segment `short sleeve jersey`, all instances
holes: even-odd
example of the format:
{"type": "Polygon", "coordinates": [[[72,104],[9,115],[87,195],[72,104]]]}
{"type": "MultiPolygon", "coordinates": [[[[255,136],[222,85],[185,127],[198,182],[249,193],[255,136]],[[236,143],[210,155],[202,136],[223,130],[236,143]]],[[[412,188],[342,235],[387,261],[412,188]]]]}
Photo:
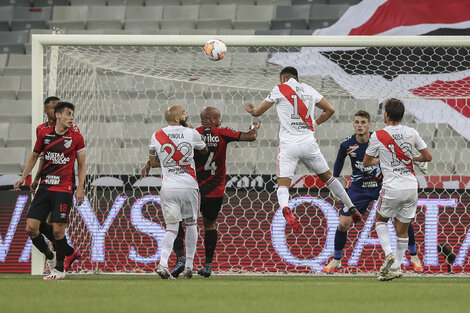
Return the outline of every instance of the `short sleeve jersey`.
{"type": "Polygon", "coordinates": [[[54,127],[51,126],[41,129],[38,135],[34,149],[35,153],[44,154],[44,159],[46,163],[41,173],[39,188],[54,191],[72,193],[75,181],[74,169],[74,165],[77,153],[85,149],[84,139],[80,133],[76,132],[69,128],[65,134],[61,135],[57,134],[54,127]]]}
{"type": "Polygon", "coordinates": [[[413,149],[422,150],[428,147],[415,129],[402,125],[395,126],[387,126],[382,130],[386,132],[389,139],[379,138],[376,131],[372,134],[366,153],[371,156],[379,155],[384,178],[383,187],[385,189],[401,190],[416,189],[418,186],[417,180],[413,172],[413,168],[412,153],[413,149]],[[405,159],[400,159],[399,151],[402,151],[406,157],[405,159]]]}
{"type": "Polygon", "coordinates": [[[194,129],[181,126],[168,126],[155,132],[150,139],[149,151],[150,155],[158,156],[161,164],[163,177],[162,186],[166,188],[177,189],[198,189],[198,185],[196,176],[194,158],[194,149],[201,150],[207,145],[202,140],[200,134],[194,129]]]}
{"type": "Polygon", "coordinates": [[[196,151],[195,160],[197,174],[197,178],[201,195],[207,197],[221,197],[224,195],[226,182],[226,152],[228,143],[234,141],[238,141],[242,132],[226,127],[215,127],[205,128],[201,126],[196,129],[201,135],[208,148],[209,152],[208,154],[204,155],[196,151]]]}
{"type": "Polygon", "coordinates": [[[315,104],[321,101],[323,96],[310,86],[299,82],[292,77],[286,83],[275,86],[271,93],[267,96],[265,100],[275,104],[280,122],[280,126],[279,137],[281,145],[287,145],[298,144],[307,140],[314,140],[313,134],[314,130],[313,125],[315,104]]]}

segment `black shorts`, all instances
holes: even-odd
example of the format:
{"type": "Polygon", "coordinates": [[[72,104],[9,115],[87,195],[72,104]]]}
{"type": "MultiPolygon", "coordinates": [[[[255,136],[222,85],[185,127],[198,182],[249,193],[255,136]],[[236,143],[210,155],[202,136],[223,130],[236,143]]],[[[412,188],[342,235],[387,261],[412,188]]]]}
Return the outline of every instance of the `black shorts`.
{"type": "Polygon", "coordinates": [[[69,212],[72,207],[73,203],[73,194],[71,193],[51,191],[39,189],[36,194],[32,202],[27,215],[27,218],[30,218],[38,220],[45,223],[50,211],[51,215],[50,221],[53,222],[63,223],[67,223],[68,217],[69,212]]]}
{"type": "Polygon", "coordinates": [[[209,220],[214,221],[217,219],[219,213],[220,213],[223,201],[223,197],[207,197],[201,196],[201,204],[200,206],[203,217],[209,220]]]}

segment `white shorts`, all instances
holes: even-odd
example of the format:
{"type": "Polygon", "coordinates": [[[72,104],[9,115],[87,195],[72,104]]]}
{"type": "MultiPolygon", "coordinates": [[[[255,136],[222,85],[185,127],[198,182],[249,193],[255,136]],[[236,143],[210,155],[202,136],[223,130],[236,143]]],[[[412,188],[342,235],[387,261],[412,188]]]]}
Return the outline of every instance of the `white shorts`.
{"type": "Polygon", "coordinates": [[[388,218],[394,217],[403,223],[409,223],[415,216],[417,207],[418,197],[417,189],[397,190],[386,190],[382,189],[378,200],[377,207],[377,212],[382,216],[388,218]]]}
{"type": "Polygon", "coordinates": [[[321,153],[317,143],[313,141],[303,143],[300,145],[280,146],[278,152],[277,167],[276,176],[283,178],[293,178],[298,162],[302,161],[308,169],[318,175],[326,172],[329,170],[329,166],[321,153]]]}
{"type": "Polygon", "coordinates": [[[199,216],[200,196],[198,189],[170,189],[162,188],[160,192],[160,197],[162,206],[162,210],[164,219],[167,224],[173,224],[178,223],[183,220],[187,223],[192,223],[196,222],[199,216]]]}

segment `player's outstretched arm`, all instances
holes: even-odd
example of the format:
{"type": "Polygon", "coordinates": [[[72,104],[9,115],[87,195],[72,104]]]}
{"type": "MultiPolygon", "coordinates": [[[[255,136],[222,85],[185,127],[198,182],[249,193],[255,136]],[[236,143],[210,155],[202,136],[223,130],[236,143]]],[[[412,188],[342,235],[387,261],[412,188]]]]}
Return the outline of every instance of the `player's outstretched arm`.
{"type": "Polygon", "coordinates": [[[418,151],[422,154],[418,156],[413,156],[413,161],[418,162],[428,162],[432,161],[432,156],[430,152],[427,148],[423,149],[418,151]]]}
{"type": "Polygon", "coordinates": [[[270,108],[273,104],[273,102],[270,102],[266,100],[264,100],[259,106],[255,108],[252,103],[246,102],[245,101],[244,106],[245,110],[253,116],[259,116],[261,115],[270,108]]]}
{"type": "Polygon", "coordinates": [[[260,123],[258,122],[252,122],[252,124],[250,126],[250,130],[247,132],[242,132],[239,138],[239,141],[255,141],[257,137],[257,130],[259,129],[260,125],[260,123]]]}
{"type": "Polygon", "coordinates": [[[159,158],[155,155],[149,155],[149,159],[148,163],[152,168],[156,168],[161,166],[159,158]]]}
{"type": "Polygon", "coordinates": [[[75,194],[77,203],[78,207],[79,206],[83,203],[85,194],[84,193],[84,187],[86,175],[86,149],[85,151],[84,149],[77,153],[78,173],[78,184],[77,189],[75,194]]]}
{"type": "Polygon", "coordinates": [[[44,159],[45,158],[40,158],[40,160],[36,174],[30,186],[30,191],[34,197],[37,188],[38,187],[41,173],[46,163],[44,159]]]}
{"type": "Polygon", "coordinates": [[[14,188],[16,190],[20,190],[20,188],[23,184],[26,178],[31,171],[35,165],[38,159],[39,155],[40,154],[34,151],[33,151],[29,157],[24,170],[20,179],[16,182],[15,181],[14,188]]]}
{"type": "Polygon", "coordinates": [[[321,102],[316,103],[315,106],[324,111],[316,118],[315,122],[318,126],[319,125],[328,120],[335,112],[335,110],[331,104],[327,101],[325,97],[324,97],[319,101],[321,102]]]}
{"type": "Polygon", "coordinates": [[[141,174],[139,179],[143,179],[144,178],[148,175],[151,168],[150,163],[148,160],[147,162],[143,168],[141,170],[141,174]]]}

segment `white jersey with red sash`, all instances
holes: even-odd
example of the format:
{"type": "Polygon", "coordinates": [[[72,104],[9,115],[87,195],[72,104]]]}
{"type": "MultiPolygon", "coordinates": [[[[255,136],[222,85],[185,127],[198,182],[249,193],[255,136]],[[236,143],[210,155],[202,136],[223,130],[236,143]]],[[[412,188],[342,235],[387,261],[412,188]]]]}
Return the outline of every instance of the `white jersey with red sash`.
{"type": "Polygon", "coordinates": [[[415,129],[402,125],[387,126],[382,130],[377,131],[372,134],[366,153],[371,156],[379,156],[382,170],[384,178],[383,183],[383,188],[389,190],[397,190],[416,189],[418,185],[413,168],[412,153],[413,149],[420,150],[427,148],[426,144],[415,129]]]}
{"type": "Polygon", "coordinates": [[[320,102],[323,96],[310,86],[299,82],[292,77],[286,83],[275,86],[273,90],[265,100],[275,104],[280,122],[280,129],[279,136],[281,145],[290,145],[305,142],[305,140],[314,140],[313,136],[314,128],[314,108],[316,103],[320,102]]]}
{"type": "Polygon", "coordinates": [[[168,126],[155,132],[151,137],[149,150],[151,155],[158,156],[161,164],[163,178],[162,187],[176,189],[185,189],[189,188],[198,189],[198,185],[196,175],[194,158],[194,149],[201,150],[206,146],[199,133],[194,129],[188,128],[181,126],[168,126]]]}

